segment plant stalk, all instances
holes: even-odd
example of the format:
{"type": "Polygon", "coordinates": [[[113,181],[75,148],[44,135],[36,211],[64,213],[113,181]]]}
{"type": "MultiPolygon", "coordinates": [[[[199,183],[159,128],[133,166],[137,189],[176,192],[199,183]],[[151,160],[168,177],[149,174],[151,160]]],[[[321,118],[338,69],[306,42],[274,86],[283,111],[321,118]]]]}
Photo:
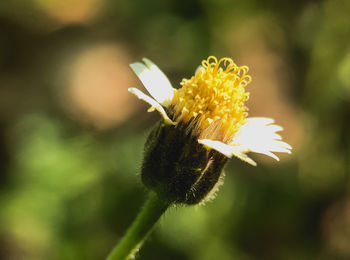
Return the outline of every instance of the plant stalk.
{"type": "Polygon", "coordinates": [[[135,254],[141,247],[143,243],[147,237],[151,232],[155,224],[166,210],[169,208],[170,204],[159,199],[157,195],[153,192],[149,194],[148,199],[132,224],[128,229],[126,233],[119,242],[112,250],[106,259],[107,260],[122,260],[133,259],[135,254]]]}

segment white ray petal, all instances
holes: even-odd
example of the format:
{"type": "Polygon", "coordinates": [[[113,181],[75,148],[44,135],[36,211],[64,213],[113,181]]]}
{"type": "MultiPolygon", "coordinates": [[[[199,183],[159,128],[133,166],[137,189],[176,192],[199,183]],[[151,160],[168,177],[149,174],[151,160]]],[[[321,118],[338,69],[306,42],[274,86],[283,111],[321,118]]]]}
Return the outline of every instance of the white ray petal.
{"type": "Polygon", "coordinates": [[[255,118],[247,118],[247,123],[241,127],[239,131],[236,136],[232,139],[231,145],[238,147],[242,153],[252,152],[264,154],[278,160],[280,159],[274,154],[271,152],[276,152],[291,153],[292,147],[288,144],[282,141],[280,135],[275,133],[283,129],[281,126],[273,124],[274,120],[270,118],[261,118],[257,117],[255,118]]]}
{"type": "Polygon", "coordinates": [[[246,119],[251,123],[249,124],[256,125],[266,125],[274,123],[274,119],[265,117],[251,117],[246,119]]]}
{"type": "Polygon", "coordinates": [[[152,112],[155,110],[156,110],[163,116],[165,123],[175,125],[176,123],[171,120],[167,115],[165,110],[164,109],[157,101],[143,93],[143,92],[136,88],[129,88],[128,91],[136,96],[140,99],[151,105],[151,108],[148,109],[148,112],[152,112]]]}
{"type": "Polygon", "coordinates": [[[290,154],[291,152],[289,149],[281,147],[270,147],[267,149],[266,150],[273,152],[281,152],[290,154]]]}
{"type": "Polygon", "coordinates": [[[163,72],[151,61],[147,58],[143,58],[143,61],[145,64],[138,62],[130,64],[130,66],[135,73],[141,81],[150,94],[157,102],[166,107],[170,104],[173,98],[175,89],[172,86],[170,82],[163,72]]]}
{"type": "Polygon", "coordinates": [[[271,142],[272,146],[272,147],[277,148],[282,148],[287,150],[291,150],[292,148],[289,144],[279,140],[275,140],[271,142]]]}
{"type": "Polygon", "coordinates": [[[280,131],[284,130],[282,129],[284,128],[278,125],[265,125],[266,128],[265,128],[267,132],[267,128],[269,132],[272,133],[280,131]]]}
{"type": "Polygon", "coordinates": [[[239,150],[238,147],[232,146],[233,145],[228,145],[222,142],[208,139],[199,139],[198,142],[208,148],[213,149],[221,153],[227,157],[230,158],[233,156],[235,156],[240,159],[254,166],[258,165],[250,158],[244,153],[239,150]]]}
{"type": "Polygon", "coordinates": [[[261,154],[264,154],[273,158],[278,161],[279,161],[279,158],[274,154],[271,152],[267,151],[261,154]]]}

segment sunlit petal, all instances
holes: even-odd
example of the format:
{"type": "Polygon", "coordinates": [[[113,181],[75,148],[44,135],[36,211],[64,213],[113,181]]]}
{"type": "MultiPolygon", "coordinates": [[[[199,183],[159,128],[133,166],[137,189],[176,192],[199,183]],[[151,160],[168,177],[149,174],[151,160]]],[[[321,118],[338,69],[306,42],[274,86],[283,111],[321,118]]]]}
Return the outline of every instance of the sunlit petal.
{"type": "Polygon", "coordinates": [[[264,154],[273,158],[279,161],[279,158],[271,152],[276,152],[291,153],[292,147],[288,144],[282,141],[281,140],[281,136],[275,133],[283,129],[281,126],[273,124],[274,120],[270,118],[247,118],[247,123],[241,127],[239,131],[232,141],[230,145],[238,147],[242,153],[252,152],[264,154]]]}
{"type": "Polygon", "coordinates": [[[164,109],[157,101],[150,97],[145,94],[141,91],[136,88],[129,88],[128,91],[136,96],[140,99],[146,102],[151,105],[151,108],[148,109],[148,112],[152,112],[152,111],[156,110],[163,116],[165,123],[175,125],[176,123],[171,120],[166,113],[166,112],[164,109]]]}
{"type": "Polygon", "coordinates": [[[144,63],[138,62],[130,64],[130,66],[142,82],[145,87],[149,93],[157,102],[166,107],[170,104],[172,99],[174,95],[174,89],[168,79],[160,69],[151,61],[149,59],[143,58],[144,63]]]}

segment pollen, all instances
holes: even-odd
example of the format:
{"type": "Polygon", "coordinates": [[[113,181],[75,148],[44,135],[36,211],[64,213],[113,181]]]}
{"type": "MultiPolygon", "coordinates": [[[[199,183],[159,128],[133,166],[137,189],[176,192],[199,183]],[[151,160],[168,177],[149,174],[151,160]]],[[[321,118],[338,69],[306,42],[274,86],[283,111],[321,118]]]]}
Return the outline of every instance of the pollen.
{"type": "Polygon", "coordinates": [[[174,109],[174,117],[175,121],[188,124],[194,127],[200,138],[208,138],[225,142],[229,142],[241,126],[246,122],[247,112],[247,108],[244,103],[249,99],[249,93],[244,91],[246,86],[251,80],[251,76],[247,75],[248,70],[248,66],[237,66],[231,58],[223,58],[218,61],[216,57],[211,56],[204,60],[201,65],[190,79],[183,79],[181,83],[182,87],[176,91],[172,101],[172,105],[174,109]]]}

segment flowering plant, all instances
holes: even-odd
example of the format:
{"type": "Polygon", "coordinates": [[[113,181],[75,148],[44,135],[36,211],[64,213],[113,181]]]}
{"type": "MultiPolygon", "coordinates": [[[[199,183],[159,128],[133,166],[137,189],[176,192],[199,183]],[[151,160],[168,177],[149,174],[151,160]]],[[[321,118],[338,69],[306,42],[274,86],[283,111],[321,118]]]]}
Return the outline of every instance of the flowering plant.
{"type": "Polygon", "coordinates": [[[161,70],[149,59],[144,58],[143,63],[137,62],[130,65],[151,96],[145,94],[137,88],[130,88],[129,91],[140,99],[151,105],[149,112],[157,110],[161,115],[162,119],[151,132],[146,143],[141,175],[143,183],[151,190],[150,198],[136,220],[120,243],[112,252],[109,259],[128,259],[139,249],[143,241],[152,228],[154,224],[170,205],[177,204],[197,204],[210,199],[222,182],[222,171],[228,159],[234,156],[256,167],[256,163],[246,154],[250,152],[261,153],[279,160],[274,152],[290,153],[291,146],[282,140],[281,136],[277,132],[281,131],[282,127],[274,124],[274,119],[262,117],[248,117],[247,108],[245,104],[249,97],[249,93],[244,90],[251,80],[246,66],[237,66],[232,59],[228,58],[219,59],[211,56],[204,60],[190,79],[182,79],[181,88],[175,89],[161,70]]]}

